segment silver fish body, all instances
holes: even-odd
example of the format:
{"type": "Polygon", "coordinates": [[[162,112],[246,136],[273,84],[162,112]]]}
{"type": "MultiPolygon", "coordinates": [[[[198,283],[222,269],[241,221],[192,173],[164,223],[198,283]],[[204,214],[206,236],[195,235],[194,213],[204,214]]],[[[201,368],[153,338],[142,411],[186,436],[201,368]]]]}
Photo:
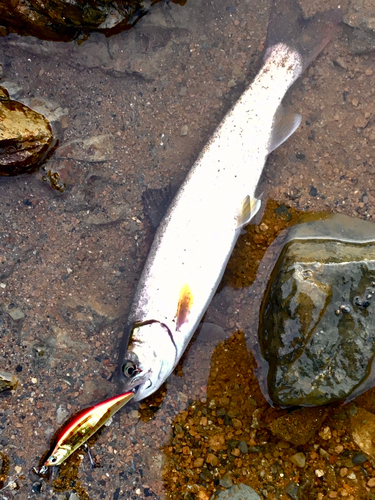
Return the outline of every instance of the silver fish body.
{"type": "Polygon", "coordinates": [[[255,79],[224,118],[194,164],[171,204],[157,231],[136,291],[129,316],[130,335],[127,350],[120,362],[123,389],[137,388],[134,400],[140,400],[155,392],[166,380],[178,362],[197,327],[220,282],[229,258],[243,226],[248,223],[259,208],[260,203],[254,196],[268,154],[291,135],[299,125],[301,117],[284,111],[281,104],[286,92],[327,42],[336,24],[338,15],[331,12],[317,22],[323,29],[318,40],[314,37],[307,49],[298,42],[302,30],[295,20],[293,26],[293,38],[298,30],[296,41],[285,41],[292,31],[278,33],[277,18],[280,8],[285,14],[285,8],[299,8],[293,0],[274,1],[269,24],[277,27],[268,33],[268,41],[275,42],[267,48],[262,68],[255,79]]]}

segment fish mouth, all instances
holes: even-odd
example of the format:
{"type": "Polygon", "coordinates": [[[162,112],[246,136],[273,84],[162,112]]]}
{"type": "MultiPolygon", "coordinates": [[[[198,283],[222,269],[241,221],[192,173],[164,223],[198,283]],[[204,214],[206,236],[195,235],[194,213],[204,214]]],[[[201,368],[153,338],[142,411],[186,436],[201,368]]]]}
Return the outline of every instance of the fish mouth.
{"type": "Polygon", "coordinates": [[[131,379],[126,381],[125,385],[127,390],[129,390],[133,391],[136,396],[139,391],[139,390],[142,386],[146,385],[147,390],[152,384],[151,379],[150,381],[151,370],[149,370],[145,372],[141,372],[137,374],[131,379]]]}

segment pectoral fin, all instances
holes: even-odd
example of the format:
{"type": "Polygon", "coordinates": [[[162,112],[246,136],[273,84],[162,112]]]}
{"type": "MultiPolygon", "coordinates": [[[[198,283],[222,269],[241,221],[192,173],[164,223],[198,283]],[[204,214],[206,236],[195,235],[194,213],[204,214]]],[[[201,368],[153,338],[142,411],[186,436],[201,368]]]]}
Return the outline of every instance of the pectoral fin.
{"type": "Polygon", "coordinates": [[[176,330],[179,331],[181,326],[188,321],[188,317],[193,303],[193,296],[190,289],[189,285],[185,284],[180,291],[180,295],[176,315],[176,330]]]}
{"type": "Polygon", "coordinates": [[[241,209],[239,214],[237,218],[237,222],[238,228],[248,223],[254,216],[258,211],[261,205],[260,199],[250,199],[250,197],[248,194],[243,201],[241,209]]]}

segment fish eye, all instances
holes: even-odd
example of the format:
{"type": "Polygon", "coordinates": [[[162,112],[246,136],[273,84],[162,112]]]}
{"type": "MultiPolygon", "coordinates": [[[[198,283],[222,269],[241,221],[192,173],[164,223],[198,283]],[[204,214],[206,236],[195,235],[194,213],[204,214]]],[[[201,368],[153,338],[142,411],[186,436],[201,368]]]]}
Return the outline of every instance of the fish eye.
{"type": "Polygon", "coordinates": [[[124,364],[122,369],[124,374],[127,378],[130,378],[137,374],[139,371],[136,367],[133,362],[129,361],[124,364]]]}
{"type": "Polygon", "coordinates": [[[57,457],[53,456],[51,456],[49,460],[49,462],[54,463],[57,461],[57,457]]]}

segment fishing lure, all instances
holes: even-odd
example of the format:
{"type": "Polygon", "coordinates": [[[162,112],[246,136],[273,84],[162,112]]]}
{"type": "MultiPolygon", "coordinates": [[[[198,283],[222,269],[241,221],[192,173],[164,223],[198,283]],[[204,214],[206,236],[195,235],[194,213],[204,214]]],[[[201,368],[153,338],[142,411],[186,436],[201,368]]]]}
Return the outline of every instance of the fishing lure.
{"type": "Polygon", "coordinates": [[[130,391],[101,402],[77,413],[74,418],[67,423],[63,428],[52,451],[48,456],[38,474],[43,474],[47,472],[47,467],[60,465],[92,436],[119,410],[134,397],[134,392],[130,391]]]}

